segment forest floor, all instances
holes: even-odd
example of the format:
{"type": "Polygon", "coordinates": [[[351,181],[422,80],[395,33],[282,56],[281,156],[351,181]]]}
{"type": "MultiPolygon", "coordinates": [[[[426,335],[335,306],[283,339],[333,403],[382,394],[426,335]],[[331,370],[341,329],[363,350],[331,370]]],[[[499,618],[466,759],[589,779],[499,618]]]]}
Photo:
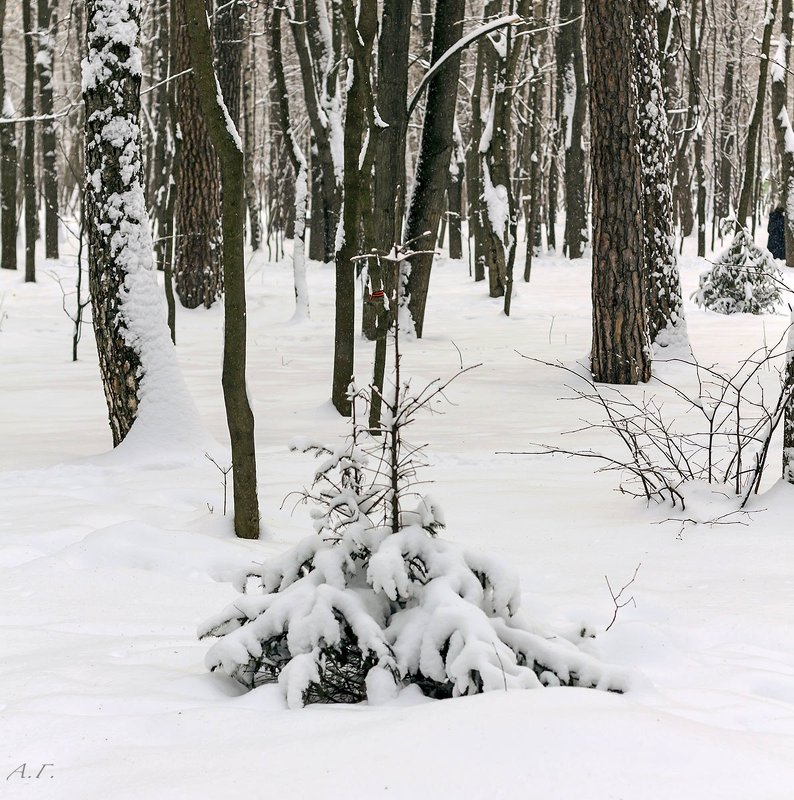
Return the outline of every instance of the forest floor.
{"type": "MultiPolygon", "coordinates": [[[[286,496],[311,479],[313,460],[287,451],[296,434],[336,443],[347,429],[329,405],[333,326],[333,268],[310,264],[311,322],[291,323],[293,296],[289,259],[274,265],[257,253],[249,263],[249,392],[256,416],[261,504],[267,536],[260,543],[235,540],[223,506],[221,475],[198,449],[190,459],[152,447],[113,453],[90,326],[85,329],[78,363],[71,363],[71,328],[54,275],[70,286],[75,276],[74,258],[39,264],[39,283],[26,285],[20,272],[0,276],[0,796],[77,799],[301,797],[490,800],[526,796],[584,800],[778,799],[794,797],[794,488],[777,483],[781,444],[776,441],[764,490],[737,524],[708,526],[665,519],[690,516],[619,494],[616,473],[594,474],[594,462],[556,457],[504,455],[497,451],[529,449],[534,442],[560,444],[559,433],[598,419],[593,409],[569,400],[571,377],[516,353],[573,365],[587,356],[590,339],[589,262],[547,256],[537,259],[530,284],[517,283],[511,319],[469,277],[466,263],[441,261],[434,269],[424,340],[406,343],[404,368],[418,381],[451,375],[463,364],[484,363],[452,384],[445,413],[417,420],[412,439],[429,442],[431,491],[446,511],[448,539],[504,557],[521,575],[525,610],[554,629],[595,631],[585,647],[604,661],[632,670],[632,689],[624,695],[564,687],[431,702],[407,690],[389,705],[327,706],[288,712],[277,686],[247,692],[203,667],[207,643],[196,641],[196,625],[235,598],[230,576],[252,560],[261,561],[311,532],[307,509],[286,496]],[[634,596],[607,633],[614,607],[604,576],[615,589],[628,582],[642,564],[625,596],[634,596]]],[[[178,358],[222,464],[228,457],[220,381],[222,309],[177,312],[178,358]]],[[[788,314],[723,317],[685,304],[692,346],[700,361],[729,366],[786,330],[788,314]]],[[[568,437],[573,448],[611,448],[607,433],[593,427],[568,437]]],[[[687,298],[705,262],[685,255],[682,274],[687,298]]],[[[358,342],[359,383],[366,384],[373,345],[358,342]]],[[[661,392],[671,413],[683,414],[684,405],[652,383],[632,396],[661,392]]],[[[685,379],[682,365],[656,364],[665,380],[685,379]]]]}

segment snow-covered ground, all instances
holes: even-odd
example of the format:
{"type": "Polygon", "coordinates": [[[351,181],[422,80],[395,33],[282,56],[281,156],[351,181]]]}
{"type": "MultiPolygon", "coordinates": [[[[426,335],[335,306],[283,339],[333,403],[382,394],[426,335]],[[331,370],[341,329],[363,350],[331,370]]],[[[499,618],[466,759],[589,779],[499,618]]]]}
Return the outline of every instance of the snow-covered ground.
{"type": "MultiPolygon", "coordinates": [[[[497,453],[555,441],[591,410],[559,398],[570,395],[563,373],[517,356],[515,352],[574,365],[589,349],[589,262],[538,258],[529,286],[520,283],[509,320],[460,261],[435,266],[424,340],[406,345],[405,368],[419,380],[449,375],[463,362],[484,364],[452,385],[447,413],[418,421],[412,438],[430,442],[432,492],[445,509],[449,539],[501,555],[521,573],[525,610],[563,632],[586,627],[597,634],[586,648],[603,660],[633,670],[633,687],[625,696],[566,687],[429,702],[409,690],[388,706],[316,707],[290,712],[276,687],[245,693],[229,679],[206,672],[196,625],[235,598],[229,577],[251,560],[265,559],[310,532],[307,510],[286,496],[310,479],[313,462],[286,447],[296,433],[331,442],[347,429],[330,407],[333,269],[313,263],[308,271],[312,321],[292,324],[292,270],[254,255],[249,265],[249,391],[256,415],[261,501],[267,538],[259,542],[237,541],[223,512],[221,475],[198,447],[193,454],[173,453],[153,442],[113,452],[90,329],[85,330],[78,364],[70,363],[71,323],[61,309],[61,291],[48,272],[74,280],[73,260],[40,265],[37,285],[24,285],[22,273],[0,272],[0,776],[3,797],[105,798],[325,797],[462,798],[554,797],[563,800],[706,798],[761,800],[794,797],[794,489],[775,483],[781,446],[772,452],[769,486],[744,524],[709,527],[662,521],[673,514],[615,493],[615,474],[593,474],[593,462],[497,453]],[[620,587],[641,563],[628,604],[607,633],[614,607],[604,579],[620,587]]],[[[219,443],[212,454],[221,464],[228,459],[220,379],[222,310],[178,311],[178,358],[208,431],[219,443]]],[[[787,315],[721,317],[686,305],[692,346],[702,362],[730,364],[786,329],[787,315]]],[[[571,447],[610,447],[604,433],[592,429],[571,437],[571,447]]],[[[685,295],[692,294],[704,262],[687,256],[683,269],[685,295]]],[[[366,383],[373,345],[362,340],[358,347],[359,383],[366,383]]],[[[670,363],[657,366],[666,378],[682,377],[670,363]]]]}

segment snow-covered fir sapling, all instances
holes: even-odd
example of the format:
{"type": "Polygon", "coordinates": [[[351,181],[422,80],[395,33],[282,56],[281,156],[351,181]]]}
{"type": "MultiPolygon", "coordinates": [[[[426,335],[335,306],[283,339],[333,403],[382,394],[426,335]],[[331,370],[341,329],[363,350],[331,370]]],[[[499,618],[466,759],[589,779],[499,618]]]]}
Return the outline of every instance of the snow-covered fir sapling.
{"type": "MultiPolygon", "coordinates": [[[[744,226],[737,226],[731,245],[719,257],[709,270],[701,274],[699,288],[693,295],[694,303],[721,314],[745,313],[760,314],[772,312],[781,301],[781,288],[780,270],[769,251],[755,244],[750,233],[744,226]]],[[[728,228],[737,224],[735,220],[725,220],[728,228]]]]}
{"type": "MultiPolygon", "coordinates": [[[[438,379],[417,390],[401,371],[400,324],[391,332],[392,368],[382,399],[378,436],[374,437],[365,413],[378,389],[349,390],[354,410],[351,431],[345,442],[335,448],[303,437],[293,441],[291,448],[321,458],[311,487],[300,494],[312,504],[313,533],[280,557],[247,569],[236,584],[243,595],[201,626],[198,635],[217,637],[206,658],[209,669],[223,671],[248,688],[277,681],[292,708],[315,702],[382,702],[394,696],[399,688],[413,683],[427,696],[440,698],[516,688],[571,685],[623,691],[626,679],[562,638],[546,635],[520,614],[520,585],[513,571],[490,556],[466,551],[440,537],[445,518],[435,500],[417,493],[417,471],[424,466],[424,447],[406,442],[405,432],[419,414],[441,401],[449,384],[467,369],[444,381],[438,379]]],[[[404,280],[396,280],[391,302],[402,306],[404,280]]]]}

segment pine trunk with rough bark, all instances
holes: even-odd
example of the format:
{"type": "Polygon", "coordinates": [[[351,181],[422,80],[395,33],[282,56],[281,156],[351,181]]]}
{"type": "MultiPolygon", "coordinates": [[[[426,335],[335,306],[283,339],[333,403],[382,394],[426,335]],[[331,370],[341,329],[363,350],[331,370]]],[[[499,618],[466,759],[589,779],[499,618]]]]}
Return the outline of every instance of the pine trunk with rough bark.
{"type": "Polygon", "coordinates": [[[588,0],[585,20],[590,80],[591,153],[593,202],[593,333],[591,369],[595,381],[616,384],[632,384],[649,380],[651,373],[644,267],[642,210],[642,174],[633,72],[632,41],[632,6],[630,0],[588,0]]]}
{"type": "MultiPolygon", "coordinates": [[[[209,307],[219,299],[223,290],[223,278],[221,269],[220,188],[218,160],[209,138],[203,117],[193,74],[186,74],[178,78],[178,93],[177,106],[181,136],[180,155],[176,171],[175,245],[173,266],[175,289],[182,305],[188,308],[209,307]]],[[[174,0],[177,8],[177,28],[171,42],[176,47],[177,74],[189,69],[191,64],[186,26],[186,0],[174,0]]]]}
{"type": "Polygon", "coordinates": [[[232,454],[232,461],[235,533],[240,538],[257,539],[261,531],[257,490],[254,419],[246,391],[246,302],[244,264],[245,182],[242,144],[226,106],[212,60],[212,43],[203,0],[184,0],[185,6],[190,59],[198,103],[210,137],[220,162],[223,199],[222,206],[223,247],[222,258],[225,285],[224,346],[222,381],[232,454]]]}

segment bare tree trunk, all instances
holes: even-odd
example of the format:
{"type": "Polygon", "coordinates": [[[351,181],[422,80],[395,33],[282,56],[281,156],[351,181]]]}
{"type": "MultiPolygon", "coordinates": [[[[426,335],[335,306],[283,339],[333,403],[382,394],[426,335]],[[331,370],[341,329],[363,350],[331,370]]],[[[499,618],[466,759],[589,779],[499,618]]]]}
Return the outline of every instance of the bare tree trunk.
{"type": "Polygon", "coordinates": [[[642,170],[638,145],[637,105],[633,81],[631,0],[587,0],[586,28],[590,83],[591,151],[593,182],[593,316],[592,373],[596,381],[617,384],[633,384],[650,379],[651,370],[644,273],[642,207],[642,170]]]}
{"type": "Polygon", "coordinates": [[[558,114],[560,133],[563,138],[565,157],[565,199],[566,217],[564,239],[564,247],[568,258],[575,259],[581,257],[588,240],[585,176],[585,154],[583,146],[584,129],[587,110],[587,90],[583,46],[583,27],[581,18],[583,13],[583,0],[560,0],[560,27],[557,40],[558,98],[558,114]]]}
{"type": "MultiPolygon", "coordinates": [[[[222,296],[223,278],[220,265],[221,235],[219,221],[221,216],[218,160],[207,133],[206,124],[203,118],[193,75],[187,74],[179,78],[177,107],[179,114],[179,129],[181,134],[180,157],[176,174],[176,202],[174,263],[173,267],[176,292],[183,306],[190,308],[201,306],[208,308],[222,296]]],[[[177,51],[177,74],[189,70],[191,62],[185,28],[187,19],[185,0],[174,0],[177,6],[177,28],[172,39],[177,51]]]]}
{"type": "Polygon", "coordinates": [[[57,4],[50,4],[49,0],[38,0],[38,34],[39,46],[36,60],[39,88],[39,110],[42,117],[41,137],[43,190],[43,195],[45,210],[45,256],[49,259],[57,259],[59,250],[58,235],[59,216],[58,179],[56,160],[56,141],[53,96],[54,62],[55,50],[53,43],[54,32],[57,21],[57,4]]]}
{"type": "Polygon", "coordinates": [[[248,211],[249,231],[249,238],[252,249],[257,250],[261,247],[262,235],[260,216],[260,208],[255,177],[256,112],[253,88],[256,72],[255,56],[256,49],[253,43],[249,43],[247,50],[242,87],[243,121],[244,131],[243,136],[245,160],[246,184],[246,199],[248,211]]]}
{"type": "Polygon", "coordinates": [[[370,76],[372,53],[377,27],[377,8],[375,4],[366,4],[354,8],[352,0],[344,0],[343,7],[352,57],[348,61],[348,93],[344,132],[344,175],[343,240],[336,256],[335,342],[332,393],[333,406],[344,416],[351,416],[351,404],[348,392],[354,369],[355,312],[355,289],[354,258],[359,255],[362,238],[362,222],[369,203],[368,189],[375,148],[369,145],[369,137],[374,124],[374,109],[370,76]]]}
{"type": "Polygon", "coordinates": [[[284,72],[281,42],[281,8],[277,5],[273,8],[271,26],[271,50],[276,90],[279,96],[279,117],[282,131],[295,175],[296,186],[295,195],[295,225],[293,241],[293,266],[296,307],[294,319],[307,319],[309,315],[309,300],[306,279],[305,248],[306,213],[308,198],[308,165],[293,129],[290,116],[289,99],[284,72]]]}
{"type": "MultiPolygon", "coordinates": [[[[7,269],[17,269],[16,241],[17,237],[16,207],[17,203],[17,189],[16,180],[17,162],[16,127],[13,123],[0,124],[0,267],[7,269]]],[[[14,116],[14,109],[6,92],[3,53],[5,12],[6,0],[0,0],[0,116],[10,118],[14,116]]]]}
{"type": "MultiPolygon", "coordinates": [[[[425,115],[411,201],[408,211],[404,239],[408,241],[416,240],[416,249],[432,251],[435,247],[439,223],[443,213],[446,178],[453,146],[452,134],[457,97],[460,57],[459,51],[449,58],[429,82],[425,115]]],[[[461,38],[465,0],[437,0],[435,14],[431,64],[436,62],[445,52],[461,38]]],[[[433,257],[432,252],[413,256],[407,283],[408,305],[414,324],[417,337],[421,339],[433,257]]]]}
{"type": "Polygon", "coordinates": [[[214,147],[220,161],[222,188],[223,263],[225,287],[224,351],[222,381],[231,445],[234,482],[234,522],[236,536],[253,540],[259,537],[260,521],[257,491],[254,420],[246,392],[246,308],[244,262],[245,182],[242,144],[224,102],[217,77],[213,68],[211,38],[203,0],[185,0],[190,56],[198,102],[214,147]]]}
{"type": "MultiPolygon", "coordinates": [[[[492,74],[493,50],[492,44],[486,39],[481,39],[478,43],[474,77],[470,103],[471,107],[471,117],[469,129],[469,142],[466,154],[466,167],[469,247],[470,253],[474,242],[474,281],[485,281],[485,249],[482,219],[481,197],[483,193],[482,176],[479,161],[479,146],[483,128],[482,94],[484,90],[485,76],[492,74]]],[[[486,0],[483,15],[483,23],[495,17],[499,9],[500,0],[486,0]]]]}
{"type": "Polygon", "coordinates": [[[463,211],[462,204],[462,192],[465,174],[465,154],[461,133],[456,120],[453,130],[453,138],[454,148],[449,170],[449,174],[447,186],[448,230],[449,255],[451,259],[461,259],[463,254],[462,245],[462,228],[461,223],[463,211]]]}
{"type": "Polygon", "coordinates": [[[733,151],[735,143],[734,127],[736,113],[734,83],[735,61],[735,51],[738,25],[737,12],[737,0],[730,0],[729,9],[730,20],[726,30],[726,55],[721,108],[718,184],[717,196],[715,200],[715,214],[721,219],[727,218],[731,210],[733,159],[733,151]]]}
{"type": "Polygon", "coordinates": [[[762,36],[761,51],[761,59],[759,65],[758,80],[755,103],[748,128],[745,152],[745,168],[737,216],[737,220],[740,225],[745,225],[753,209],[753,192],[756,175],[756,159],[760,151],[759,140],[761,132],[766,90],[771,39],[778,4],[778,0],[766,0],[765,5],[764,27],[762,36]]]}
{"type": "Polygon", "coordinates": [[[35,258],[36,240],[39,235],[38,206],[35,172],[35,115],[34,92],[35,67],[34,36],[36,35],[32,18],[32,0],[22,0],[25,64],[25,76],[23,113],[26,119],[23,125],[24,134],[23,155],[23,175],[25,214],[25,282],[35,282],[36,278],[35,258]]]}

